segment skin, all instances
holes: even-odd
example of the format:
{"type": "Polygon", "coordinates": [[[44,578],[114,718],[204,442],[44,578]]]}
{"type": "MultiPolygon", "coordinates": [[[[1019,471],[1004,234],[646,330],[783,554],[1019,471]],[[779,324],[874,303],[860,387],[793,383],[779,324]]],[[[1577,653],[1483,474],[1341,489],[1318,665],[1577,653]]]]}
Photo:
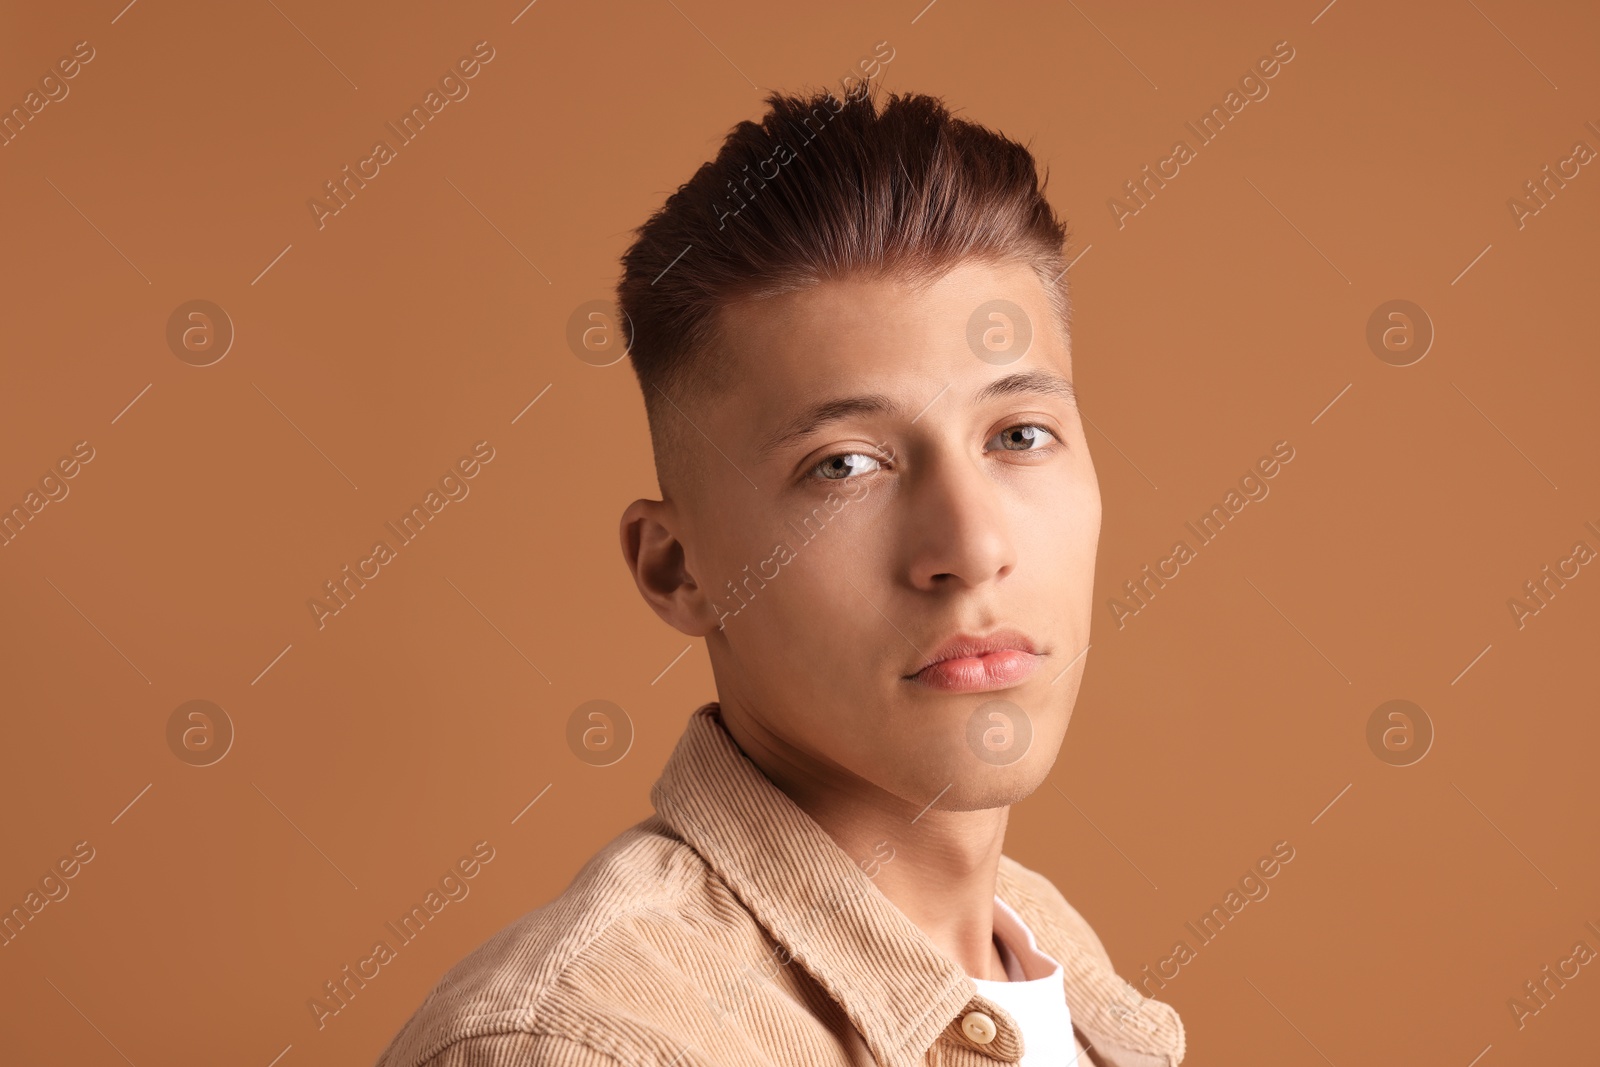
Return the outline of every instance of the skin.
{"type": "Polygon", "coordinates": [[[993,899],[1009,809],[1045,782],[1066,732],[1086,661],[1101,510],[1098,483],[1075,402],[1037,391],[974,402],[976,390],[1011,375],[1037,371],[1071,381],[1070,345],[1057,328],[1038,276],[1021,263],[967,261],[920,289],[899,278],[829,280],[806,290],[724,307],[723,328],[738,354],[736,381],[692,417],[700,431],[685,439],[705,477],[681,496],[633,501],[620,520],[624,556],[642,595],[662,619],[686,635],[706,637],[724,723],[745,754],[856,861],[886,840],[895,852],[873,878],[878,888],[952,960],[976,978],[1007,979],[993,939],[993,899]],[[1021,630],[1040,650],[1038,670],[1011,689],[951,694],[906,679],[956,633],[985,635],[1001,627],[1021,630]],[[968,320],[979,305],[999,297],[1016,303],[1034,326],[1027,354],[1002,366],[976,357],[967,340],[968,320]],[[1033,729],[1027,753],[1004,766],[980,758],[968,744],[968,725],[979,706],[1000,698],[1020,708],[1033,729]],[[819,401],[874,392],[891,399],[895,412],[851,414],[765,456],[758,449],[764,438],[819,401]],[[751,576],[744,599],[734,597],[726,583],[751,576]],[[796,531],[815,507],[823,509],[804,533],[796,531]]]}

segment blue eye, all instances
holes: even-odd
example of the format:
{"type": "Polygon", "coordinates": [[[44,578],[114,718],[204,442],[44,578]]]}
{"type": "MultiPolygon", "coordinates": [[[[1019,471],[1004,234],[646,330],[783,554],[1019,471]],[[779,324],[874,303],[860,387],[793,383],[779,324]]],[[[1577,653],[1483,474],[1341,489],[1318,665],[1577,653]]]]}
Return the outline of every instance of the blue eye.
{"type": "Polygon", "coordinates": [[[1036,424],[1023,424],[1008,428],[991,439],[991,446],[996,441],[1000,442],[999,448],[1004,450],[1025,451],[1039,451],[1056,439],[1050,431],[1036,424]]]}

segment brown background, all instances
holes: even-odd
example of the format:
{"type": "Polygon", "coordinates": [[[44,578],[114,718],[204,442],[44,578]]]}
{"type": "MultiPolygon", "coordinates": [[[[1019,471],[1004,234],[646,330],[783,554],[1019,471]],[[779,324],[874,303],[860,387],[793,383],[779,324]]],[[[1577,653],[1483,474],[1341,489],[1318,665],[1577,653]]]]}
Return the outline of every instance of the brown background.
{"type": "Polygon", "coordinates": [[[1506,202],[1580,140],[1600,149],[1599,15],[1580,3],[1270,4],[1061,5],[662,2],[325,6],[292,0],[227,5],[116,0],[96,5],[8,5],[0,38],[0,102],[9,109],[80,39],[98,54],[0,157],[4,219],[0,503],[15,504],[81,439],[96,456],[0,555],[5,908],[83,839],[97,854],[0,955],[0,1046],[8,1063],[369,1063],[446,967],[508,921],[554,896],[598,845],[648,813],[647,793],[691,709],[715,694],[703,646],[663,626],[636,595],[615,545],[619,510],[655,489],[641,400],[625,362],[602,370],[577,359],[564,338],[574,308],[609,295],[628,235],[772,89],[833,84],[886,39],[886,87],[939,93],[966,115],[1031,144],[1074,231],[1077,373],[1106,504],[1091,668],[1052,784],[1015,810],[1008,853],[1048,873],[1097,927],[1124,976],[1137,978],[1281,839],[1296,857],[1162,992],[1186,1020],[1192,1064],[1546,1064],[1594,1054],[1600,962],[1590,964],[1519,1030],[1506,1003],[1600,924],[1594,654],[1600,579],[1591,563],[1519,630],[1506,602],[1581,539],[1600,550],[1593,322],[1600,173],[1592,162],[1520,230],[1506,202]],[[1120,631],[1103,604],[1282,439],[1297,451],[1257,502],[1120,631]],[[306,1003],[480,839],[497,850],[470,889],[319,1032],[306,1003]],[[481,439],[497,454],[428,531],[319,632],[306,604],[481,439]],[[481,39],[497,51],[457,101],[319,231],[306,204],[481,39]],[[1106,204],[1283,39],[1296,56],[1181,174],[1119,230],[1106,204]],[[637,735],[627,757],[606,769],[580,763],[564,739],[572,709],[599,697],[626,708],[637,735]],[[1425,308],[1438,334],[1421,362],[1395,368],[1367,347],[1368,316],[1396,297],[1425,308]],[[222,361],[195,368],[167,347],[167,319],[192,298],[222,305],[238,334],[222,361]],[[1421,763],[1390,767],[1367,746],[1368,716],[1395,697],[1419,704],[1437,735],[1421,763]],[[237,734],[220,763],[187,766],[166,742],[173,709],[193,698],[220,704],[237,734]]]}

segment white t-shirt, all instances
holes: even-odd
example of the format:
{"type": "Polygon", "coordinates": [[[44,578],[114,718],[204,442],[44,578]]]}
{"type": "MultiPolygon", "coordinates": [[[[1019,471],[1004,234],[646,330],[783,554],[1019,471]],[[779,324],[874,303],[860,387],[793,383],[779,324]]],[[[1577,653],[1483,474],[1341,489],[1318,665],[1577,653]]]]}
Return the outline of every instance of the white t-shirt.
{"type": "Polygon", "coordinates": [[[996,895],[994,926],[1009,982],[972,978],[980,993],[1005,1008],[1019,1022],[1026,1050],[1017,1067],[1066,1067],[1075,1063],[1077,1057],[1070,1013],[1066,1000],[1062,965],[1057,960],[1039,950],[1033,934],[1014,911],[996,895]]]}

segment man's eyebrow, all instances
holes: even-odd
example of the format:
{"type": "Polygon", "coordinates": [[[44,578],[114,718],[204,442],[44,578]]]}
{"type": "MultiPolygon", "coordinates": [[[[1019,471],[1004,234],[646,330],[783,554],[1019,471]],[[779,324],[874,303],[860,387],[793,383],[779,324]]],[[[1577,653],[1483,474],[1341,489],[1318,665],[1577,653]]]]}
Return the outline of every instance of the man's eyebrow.
{"type": "MultiPolygon", "coordinates": [[[[780,450],[820,431],[828,425],[856,415],[875,414],[894,414],[900,406],[884,394],[864,394],[828,400],[809,407],[764,438],[755,451],[758,459],[764,461],[780,450]]],[[[1075,384],[1060,375],[1040,370],[1011,374],[987,384],[974,395],[974,402],[979,404],[1003,397],[1027,395],[1054,396],[1076,407],[1075,384]]]]}
{"type": "Polygon", "coordinates": [[[973,398],[979,403],[1006,396],[1025,395],[1054,396],[1064,400],[1075,407],[1077,402],[1074,384],[1069,380],[1056,374],[1040,370],[1035,370],[1011,375],[993,382],[981,389],[973,398]]]}
{"type": "Polygon", "coordinates": [[[866,394],[857,396],[834,399],[817,404],[805,410],[765,437],[756,449],[757,461],[764,461],[782,449],[819,431],[828,425],[855,415],[889,413],[896,411],[899,406],[883,394],[866,394]]]}

